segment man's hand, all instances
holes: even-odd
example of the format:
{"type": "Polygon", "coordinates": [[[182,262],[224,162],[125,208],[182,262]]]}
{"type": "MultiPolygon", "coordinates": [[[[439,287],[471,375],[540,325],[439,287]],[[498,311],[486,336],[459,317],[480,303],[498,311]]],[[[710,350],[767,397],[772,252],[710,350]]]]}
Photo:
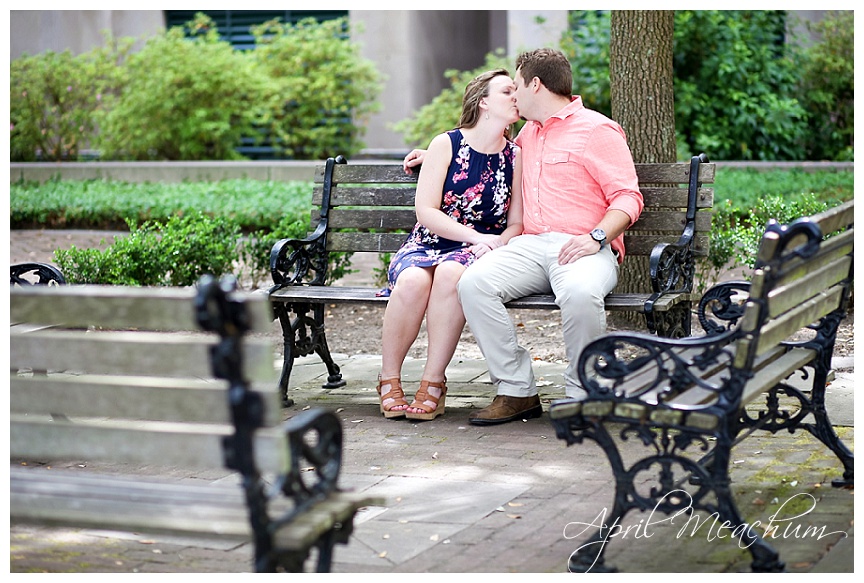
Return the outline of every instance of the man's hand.
{"type": "Polygon", "coordinates": [[[412,169],[421,165],[425,157],[426,150],[418,149],[414,149],[403,159],[403,170],[408,174],[415,173],[412,169]]]}
{"type": "Polygon", "coordinates": [[[558,260],[559,264],[564,265],[571,263],[585,256],[596,254],[601,248],[600,243],[587,234],[574,236],[563,245],[560,250],[558,260]]]}

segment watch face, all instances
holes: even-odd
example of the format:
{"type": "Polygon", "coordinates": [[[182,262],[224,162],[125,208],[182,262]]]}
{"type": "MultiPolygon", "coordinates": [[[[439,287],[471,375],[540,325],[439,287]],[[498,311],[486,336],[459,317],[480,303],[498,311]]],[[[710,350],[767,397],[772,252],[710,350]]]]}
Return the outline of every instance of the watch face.
{"type": "Polygon", "coordinates": [[[605,231],[601,229],[593,229],[590,234],[593,239],[599,242],[605,241],[606,237],[605,231]]]}

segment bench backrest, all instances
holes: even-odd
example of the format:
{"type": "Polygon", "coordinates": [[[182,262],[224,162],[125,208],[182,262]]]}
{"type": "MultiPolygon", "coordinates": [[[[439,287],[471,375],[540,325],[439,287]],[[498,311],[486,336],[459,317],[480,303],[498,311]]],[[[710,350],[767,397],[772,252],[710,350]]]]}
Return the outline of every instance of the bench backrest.
{"type": "MultiPolygon", "coordinates": [[[[191,288],[135,288],[116,286],[24,286],[10,289],[11,338],[10,433],[10,457],[28,460],[96,460],[211,468],[224,467],[223,438],[234,433],[229,406],[226,380],[213,378],[210,349],[220,341],[216,334],[202,331],[196,319],[195,303],[196,291],[191,288]]],[[[272,341],[261,335],[246,336],[242,341],[243,375],[265,403],[262,429],[255,432],[256,461],[266,468],[277,470],[287,454],[278,428],[282,421],[272,341]]],[[[273,318],[266,295],[233,293],[229,297],[245,305],[252,332],[268,332],[273,318]]]]}
{"type": "MultiPolygon", "coordinates": [[[[373,252],[395,252],[404,241],[405,235],[416,223],[414,204],[417,174],[407,175],[400,164],[337,164],[333,165],[332,177],[328,176],[327,165],[316,168],[313,205],[321,208],[312,212],[312,230],[324,216],[328,222],[327,250],[332,251],[373,252]]],[[[703,186],[714,182],[715,165],[697,158],[698,176],[691,176],[691,162],[667,164],[635,164],[645,207],[641,217],[625,234],[625,246],[628,256],[648,256],[659,242],[677,243],[690,218],[694,232],[694,254],[708,255],[714,188],[703,186]]]]}
{"type": "MultiPolygon", "coordinates": [[[[764,354],[802,329],[820,321],[827,331],[834,330],[846,313],[853,281],[854,201],[850,201],[819,214],[798,220],[788,225],[782,225],[773,220],[767,227],[759,249],[752,279],[749,299],[746,303],[740,329],[743,335],[738,344],[734,363],[736,367],[749,369],[755,359],[764,354]]],[[[833,350],[833,346],[824,347],[829,353],[833,350]]]]}

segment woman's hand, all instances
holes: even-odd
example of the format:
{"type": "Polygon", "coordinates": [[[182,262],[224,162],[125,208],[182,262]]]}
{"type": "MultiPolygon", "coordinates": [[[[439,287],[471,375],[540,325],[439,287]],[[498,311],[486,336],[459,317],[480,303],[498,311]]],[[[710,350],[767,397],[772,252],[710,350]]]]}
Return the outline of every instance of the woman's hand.
{"type": "Polygon", "coordinates": [[[422,164],[427,150],[417,149],[413,149],[403,160],[403,170],[408,174],[413,174],[414,172],[412,169],[422,164]]]}
{"type": "Polygon", "coordinates": [[[487,253],[503,245],[503,241],[500,235],[484,234],[478,234],[477,239],[469,248],[470,251],[475,254],[478,258],[487,253]]]}

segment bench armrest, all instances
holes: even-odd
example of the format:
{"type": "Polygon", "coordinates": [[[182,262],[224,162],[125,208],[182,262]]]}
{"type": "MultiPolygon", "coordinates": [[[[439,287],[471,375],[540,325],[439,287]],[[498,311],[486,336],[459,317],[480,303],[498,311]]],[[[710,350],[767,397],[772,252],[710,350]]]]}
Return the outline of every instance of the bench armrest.
{"type": "Polygon", "coordinates": [[[38,277],[36,285],[59,285],[67,283],[65,278],[60,270],[51,264],[35,262],[27,263],[17,264],[11,265],[11,285],[31,285],[34,283],[25,276],[38,277]]]}
{"type": "Polygon", "coordinates": [[[709,386],[703,381],[704,371],[710,368],[729,368],[734,358],[733,342],[739,333],[738,328],[717,335],[671,339],[644,333],[632,332],[609,333],[589,343],[581,353],[578,364],[578,376],[590,399],[619,398],[638,398],[649,393],[655,394],[658,402],[676,395],[682,390],[695,385],[713,391],[721,391],[723,386],[709,386]]]}
{"type": "Polygon", "coordinates": [[[704,153],[691,157],[688,191],[688,204],[684,228],[681,235],[676,243],[659,243],[653,248],[649,261],[649,272],[654,293],[651,303],[663,295],[673,293],[688,293],[692,291],[695,271],[695,261],[693,249],[696,231],[696,214],[698,193],[701,183],[698,179],[700,164],[708,163],[708,157],[704,153]]]}
{"type": "Polygon", "coordinates": [[[271,276],[275,285],[270,289],[271,293],[283,287],[293,285],[302,285],[309,275],[310,270],[314,271],[314,275],[307,283],[311,285],[325,285],[329,257],[327,249],[327,236],[329,224],[329,214],[334,181],[333,176],[336,164],[347,164],[347,160],[341,155],[334,158],[328,158],[325,165],[321,207],[317,227],[312,234],[302,239],[284,239],[277,242],[271,250],[270,262],[271,276]]]}
{"type": "Polygon", "coordinates": [[[749,294],[751,283],[744,281],[731,281],[717,284],[706,291],[700,300],[697,309],[697,314],[700,324],[707,335],[717,335],[733,329],[744,315],[744,308],[749,294]]]}
{"type": "Polygon", "coordinates": [[[653,249],[649,259],[649,272],[654,294],[652,298],[656,300],[663,295],[673,293],[688,293],[692,291],[695,271],[695,265],[692,247],[694,236],[693,225],[688,223],[678,242],[674,243],[658,243],[653,249]]]}
{"type": "Polygon", "coordinates": [[[275,285],[271,288],[271,292],[287,286],[303,284],[308,278],[311,285],[323,285],[326,279],[328,262],[328,253],[326,249],[327,219],[322,218],[314,232],[305,238],[299,239],[283,239],[274,244],[270,256],[270,266],[271,276],[275,285]],[[315,274],[309,279],[310,271],[315,274]]]}
{"type": "Polygon", "coordinates": [[[342,426],[337,415],[330,411],[318,408],[304,411],[284,423],[283,427],[290,451],[291,459],[285,473],[278,478],[278,487],[284,494],[297,502],[298,508],[315,502],[338,490],[337,485],[342,462],[343,438],[342,426]]]}

